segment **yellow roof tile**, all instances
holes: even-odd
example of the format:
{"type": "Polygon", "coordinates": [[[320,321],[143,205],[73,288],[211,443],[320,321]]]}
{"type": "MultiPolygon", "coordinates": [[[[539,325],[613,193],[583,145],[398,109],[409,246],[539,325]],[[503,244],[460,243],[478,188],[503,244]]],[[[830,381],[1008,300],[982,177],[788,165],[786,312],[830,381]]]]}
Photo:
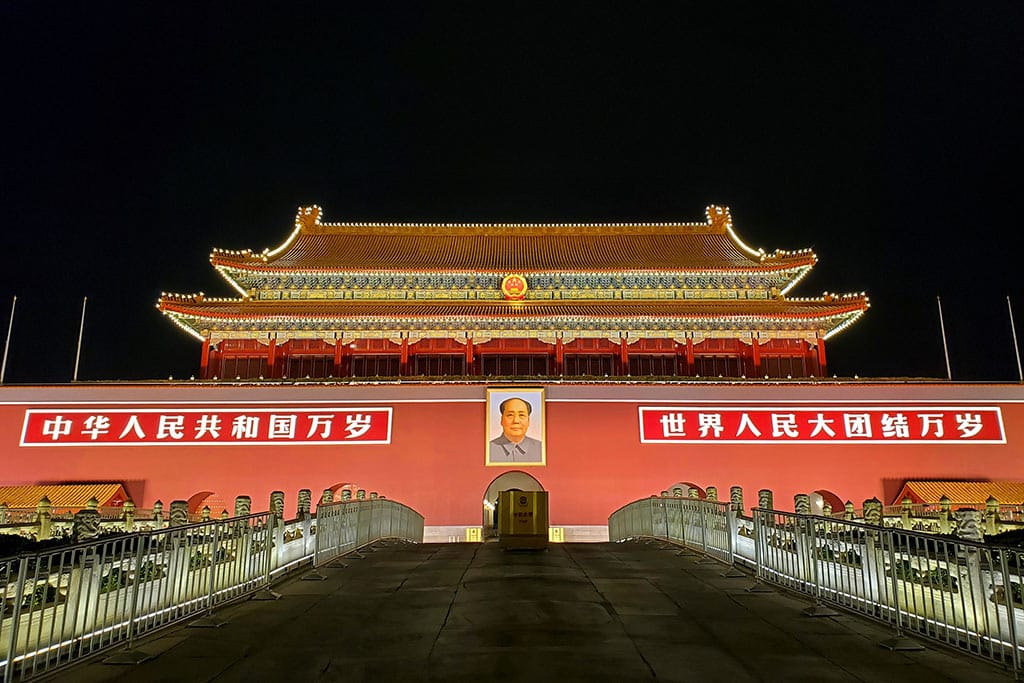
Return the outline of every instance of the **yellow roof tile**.
{"type": "Polygon", "coordinates": [[[990,495],[1001,504],[1024,504],[1024,482],[948,481],[907,481],[893,504],[899,504],[905,497],[909,497],[916,503],[926,503],[937,504],[943,495],[949,498],[953,506],[970,504],[975,505],[984,503],[990,495]]]}
{"type": "Polygon", "coordinates": [[[9,508],[35,508],[42,497],[47,497],[54,508],[85,508],[90,498],[95,497],[101,507],[118,497],[121,501],[128,498],[121,483],[95,483],[93,484],[44,485],[8,486],[0,486],[0,503],[6,503],[9,508]]]}

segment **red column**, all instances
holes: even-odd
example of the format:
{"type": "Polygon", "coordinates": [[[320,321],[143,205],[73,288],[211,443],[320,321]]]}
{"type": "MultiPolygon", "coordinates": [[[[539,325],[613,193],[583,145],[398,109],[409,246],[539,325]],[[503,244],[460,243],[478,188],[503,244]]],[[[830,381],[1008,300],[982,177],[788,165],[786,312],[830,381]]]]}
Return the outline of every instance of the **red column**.
{"type": "Polygon", "coordinates": [[[689,376],[693,376],[695,372],[694,347],[692,338],[686,338],[686,374],[689,376]]]}
{"type": "Polygon", "coordinates": [[[761,377],[760,346],[759,339],[755,336],[752,340],[753,377],[761,377]]]}
{"type": "Polygon", "coordinates": [[[555,351],[555,363],[554,374],[558,375],[562,375],[564,371],[564,347],[562,337],[556,338],[555,351]]]}
{"type": "Polygon", "coordinates": [[[333,373],[335,377],[342,377],[342,372],[341,365],[344,346],[343,342],[341,338],[336,338],[334,346],[333,373]]]}
{"type": "Polygon", "coordinates": [[[409,374],[408,364],[409,366],[409,351],[408,338],[403,337],[401,341],[400,373],[399,374],[404,376],[409,374]]]}
{"type": "Polygon", "coordinates": [[[625,375],[629,374],[629,370],[628,349],[626,337],[620,338],[620,375],[625,375]]]}
{"type": "Polygon", "coordinates": [[[210,341],[209,337],[203,340],[202,347],[201,356],[200,379],[207,379],[209,375],[210,341]]]}
{"type": "Polygon", "coordinates": [[[819,370],[819,375],[823,377],[827,375],[827,370],[824,340],[820,336],[817,341],[817,355],[819,370]]]}
{"type": "Polygon", "coordinates": [[[474,354],[473,341],[471,337],[467,337],[465,354],[466,374],[471,375],[475,374],[473,371],[474,354]]]}
{"type": "Polygon", "coordinates": [[[271,338],[268,345],[267,368],[267,377],[272,378],[276,377],[275,367],[276,359],[276,338],[271,338]]]}

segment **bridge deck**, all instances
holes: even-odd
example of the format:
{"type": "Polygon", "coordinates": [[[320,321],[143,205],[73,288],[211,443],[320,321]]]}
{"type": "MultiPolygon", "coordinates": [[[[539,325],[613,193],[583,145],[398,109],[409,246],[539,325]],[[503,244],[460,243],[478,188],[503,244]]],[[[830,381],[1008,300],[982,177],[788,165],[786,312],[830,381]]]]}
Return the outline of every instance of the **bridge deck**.
{"type": "Polygon", "coordinates": [[[101,681],[424,680],[708,680],[709,676],[731,681],[1012,680],[1012,676],[988,663],[934,647],[922,652],[890,652],[878,644],[892,632],[855,616],[813,618],[802,615],[806,601],[783,594],[750,594],[750,579],[721,577],[724,568],[646,544],[554,544],[547,552],[505,553],[494,544],[392,545],[350,563],[347,569],[328,569],[325,582],[291,580],[277,589],[284,597],[276,602],[246,602],[228,607],[218,614],[229,623],[218,629],[177,629],[139,643],[139,648],[157,656],[137,666],[122,667],[90,662],[61,673],[60,678],[88,683],[101,681]]]}

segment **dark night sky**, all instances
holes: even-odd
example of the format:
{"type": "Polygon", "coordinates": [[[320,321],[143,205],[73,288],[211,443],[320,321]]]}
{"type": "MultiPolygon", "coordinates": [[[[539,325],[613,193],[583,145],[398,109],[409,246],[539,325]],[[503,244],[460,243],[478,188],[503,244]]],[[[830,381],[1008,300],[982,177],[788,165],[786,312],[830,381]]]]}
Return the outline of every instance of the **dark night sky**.
{"type": "Polygon", "coordinates": [[[11,295],[19,295],[7,382],[70,381],[82,296],[89,297],[80,379],[185,378],[198,369],[199,345],[161,317],[153,306],[161,291],[233,293],[208,265],[210,249],[275,247],[287,236],[298,204],[320,203],[327,221],[694,221],[709,203],[728,204],[742,238],[768,250],[813,247],[820,263],[792,295],[868,291],[873,309],[828,347],[831,370],[841,375],[943,377],[945,373],[935,296],[943,297],[954,379],[1012,381],[1018,378],[1005,297],[1013,297],[1020,326],[1024,325],[1019,208],[1024,112],[1024,4],[909,2],[865,9],[861,3],[644,4],[432,3],[426,8],[379,3],[283,4],[271,10],[167,3],[0,3],[0,60],[4,93],[0,193],[5,259],[0,282],[0,318],[6,331],[11,295]]]}

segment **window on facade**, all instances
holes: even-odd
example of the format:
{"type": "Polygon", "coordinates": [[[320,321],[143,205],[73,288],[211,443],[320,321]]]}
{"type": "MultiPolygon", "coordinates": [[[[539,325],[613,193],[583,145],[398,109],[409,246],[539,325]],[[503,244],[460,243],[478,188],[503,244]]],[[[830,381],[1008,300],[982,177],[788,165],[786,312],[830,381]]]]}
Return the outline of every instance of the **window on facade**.
{"type": "Polygon", "coordinates": [[[285,369],[285,376],[289,378],[324,378],[333,374],[333,355],[296,355],[288,358],[285,369]]]}
{"type": "Polygon", "coordinates": [[[439,376],[466,375],[466,369],[465,354],[426,354],[413,356],[414,374],[429,376],[439,376]]]}
{"type": "Polygon", "coordinates": [[[697,355],[694,360],[695,374],[704,377],[740,377],[744,374],[742,358],[737,356],[721,355],[697,355]]]}
{"type": "Polygon", "coordinates": [[[352,377],[397,377],[400,373],[401,356],[397,355],[356,355],[352,357],[352,377]]]}
{"type": "Polygon", "coordinates": [[[237,377],[243,379],[254,379],[267,376],[267,359],[265,355],[260,356],[248,357],[228,357],[223,359],[221,365],[221,373],[212,373],[223,379],[232,379],[237,377]]]}
{"type": "Polygon", "coordinates": [[[610,354],[566,354],[563,360],[563,374],[573,376],[610,376],[615,374],[615,356],[610,354]]]}
{"type": "Polygon", "coordinates": [[[676,374],[675,363],[675,356],[670,354],[665,354],[645,355],[631,355],[629,358],[629,374],[636,376],[672,376],[676,374]]]}
{"type": "Polygon", "coordinates": [[[766,357],[762,356],[761,361],[762,372],[770,377],[776,378],[795,377],[807,377],[813,372],[814,368],[808,366],[807,359],[803,357],[766,357]]]}
{"type": "Polygon", "coordinates": [[[481,363],[483,374],[495,376],[540,375],[549,375],[548,364],[548,355],[481,355],[481,363]]]}

